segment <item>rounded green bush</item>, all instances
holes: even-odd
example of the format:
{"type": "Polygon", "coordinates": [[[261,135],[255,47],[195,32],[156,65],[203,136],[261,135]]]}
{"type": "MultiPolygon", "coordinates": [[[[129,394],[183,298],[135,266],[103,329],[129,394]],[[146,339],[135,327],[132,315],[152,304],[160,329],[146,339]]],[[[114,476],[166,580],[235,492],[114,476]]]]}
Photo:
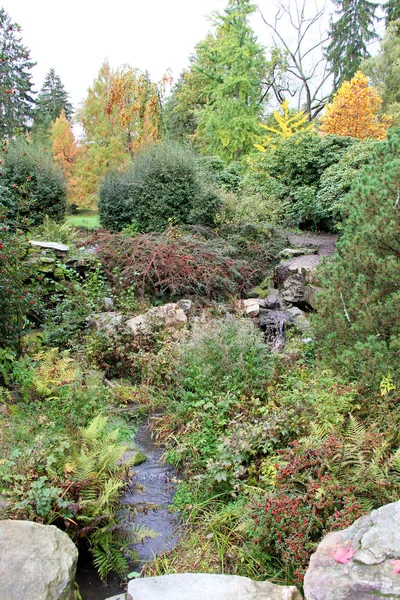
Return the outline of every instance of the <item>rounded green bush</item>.
{"type": "Polygon", "coordinates": [[[124,173],[111,172],[104,180],[99,191],[99,212],[101,224],[112,231],[118,231],[133,222],[137,224],[139,229],[144,232],[165,230],[171,218],[175,224],[192,223],[212,226],[216,211],[219,205],[219,199],[210,182],[201,169],[196,157],[189,149],[171,142],[162,142],[145,148],[137,155],[131,168],[124,173]]]}

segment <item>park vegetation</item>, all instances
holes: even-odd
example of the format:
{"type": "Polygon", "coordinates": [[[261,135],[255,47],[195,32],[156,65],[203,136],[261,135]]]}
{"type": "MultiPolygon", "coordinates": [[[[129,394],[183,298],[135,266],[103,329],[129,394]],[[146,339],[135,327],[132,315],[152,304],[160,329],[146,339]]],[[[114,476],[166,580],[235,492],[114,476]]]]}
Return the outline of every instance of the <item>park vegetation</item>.
{"type": "MultiPolygon", "coordinates": [[[[0,476],[1,517],[28,519],[63,528],[82,550],[89,550],[101,577],[115,571],[124,579],[135,556],[133,545],[156,533],[136,526],[132,514],[121,524],[120,501],[134,463],[123,459],[142,414],[156,414],[152,426],[168,460],[183,474],[174,502],[185,526],[179,546],[143,568],[147,575],[190,571],[230,573],[300,585],[311,554],[325,533],[345,527],[370,510],[400,498],[399,381],[400,171],[399,80],[400,12],[392,0],[385,4],[386,29],[375,57],[368,54],[369,42],[376,39],[376,5],[366,0],[336,1],[327,39],[315,47],[327,78],[310,68],[303,45],[291,49],[283,22],[265,23],[266,40],[258,41],[249,22],[257,7],[247,0],[227,0],[226,10],[213,16],[211,31],[195,48],[189,65],[172,88],[169,72],[158,83],[131,65],[114,70],[104,61],[82,104],[74,110],[59,76],[51,68],[35,101],[32,91],[30,51],[23,45],[21,29],[2,8],[0,12],[0,476]],[[244,318],[239,300],[253,287],[268,282],[285,246],[287,230],[338,233],[337,252],[319,267],[317,305],[306,336],[300,329],[291,330],[280,353],[272,350],[251,320],[244,318]],[[120,327],[106,331],[89,325],[111,299],[112,310],[127,319],[155,306],[190,297],[194,306],[189,328],[172,334],[160,328],[136,338],[120,327]],[[56,251],[43,255],[32,248],[31,239],[68,244],[68,261],[56,251]],[[73,226],[71,213],[90,209],[97,215],[94,229],[73,226]],[[84,135],[79,141],[74,138],[73,123],[79,123],[84,135]]],[[[292,20],[303,43],[305,23],[292,20]]],[[[297,15],[306,14],[306,4],[299,0],[297,15]]]]}

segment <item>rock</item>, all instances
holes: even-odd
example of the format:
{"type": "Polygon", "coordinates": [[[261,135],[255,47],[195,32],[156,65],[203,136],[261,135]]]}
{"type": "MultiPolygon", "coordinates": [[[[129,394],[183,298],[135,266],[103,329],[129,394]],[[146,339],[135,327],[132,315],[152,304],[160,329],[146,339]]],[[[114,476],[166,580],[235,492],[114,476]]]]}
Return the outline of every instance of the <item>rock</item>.
{"type": "Polygon", "coordinates": [[[104,297],[103,300],[103,305],[106,310],[112,310],[112,309],[114,306],[114,302],[112,298],[110,297],[104,297]]]}
{"type": "Polygon", "coordinates": [[[242,302],[244,310],[247,316],[251,317],[255,317],[259,314],[260,310],[260,305],[258,299],[246,299],[242,301],[242,302]]]}
{"type": "Polygon", "coordinates": [[[280,289],[283,302],[285,306],[297,305],[301,308],[315,309],[315,294],[317,289],[313,284],[315,277],[316,269],[320,261],[320,257],[316,255],[306,255],[280,263],[275,269],[274,275],[275,283],[280,289]]]}
{"type": "Polygon", "coordinates": [[[124,322],[126,318],[125,316],[119,313],[115,312],[104,312],[102,313],[94,313],[88,316],[86,320],[88,324],[98,330],[103,332],[107,334],[115,334],[117,330],[124,322]]]}
{"type": "Polygon", "coordinates": [[[296,319],[299,317],[304,317],[305,315],[304,311],[295,306],[292,307],[285,310],[290,315],[295,319],[296,319]]]}
{"type": "Polygon", "coordinates": [[[293,326],[294,320],[293,316],[286,312],[275,310],[266,310],[268,311],[261,310],[258,319],[258,324],[261,330],[265,332],[265,337],[267,341],[275,341],[277,337],[282,338],[283,336],[284,329],[289,326],[293,326]]]}
{"type": "Polygon", "coordinates": [[[281,302],[280,304],[279,294],[278,290],[274,289],[269,289],[269,291],[268,295],[264,300],[265,307],[268,309],[276,310],[281,308],[281,302]]]}
{"type": "Polygon", "coordinates": [[[187,318],[184,311],[176,303],[170,303],[158,307],[154,307],[142,315],[129,319],[126,323],[126,325],[133,335],[150,335],[156,328],[161,327],[175,330],[187,325],[187,318]]]}
{"type": "Polygon", "coordinates": [[[32,247],[35,247],[40,249],[47,250],[48,249],[54,251],[57,255],[57,253],[61,253],[64,254],[70,250],[69,246],[66,245],[61,243],[30,240],[29,242],[32,247]]]}
{"type": "Polygon", "coordinates": [[[122,594],[115,595],[112,597],[105,599],[108,600],[127,600],[127,595],[126,593],[122,593],[122,594]]]}
{"type": "Polygon", "coordinates": [[[282,285],[288,278],[291,274],[300,275],[304,278],[305,283],[313,283],[315,276],[316,269],[322,257],[314,254],[314,255],[301,256],[294,259],[285,261],[279,264],[275,268],[274,279],[280,289],[282,285]]]}
{"type": "Polygon", "coordinates": [[[129,582],[127,600],[301,600],[301,595],[295,587],[280,586],[267,582],[257,582],[245,577],[227,575],[197,574],[185,573],[155,577],[141,578],[129,582]]]}
{"type": "Polygon", "coordinates": [[[0,596],[2,600],[72,600],[74,596],[74,584],[78,554],[76,547],[67,535],[56,527],[39,524],[27,521],[5,520],[0,522],[0,596]]]}
{"type": "Polygon", "coordinates": [[[318,546],[316,553],[312,555],[309,567],[305,577],[304,586],[306,600],[369,600],[374,597],[389,600],[400,599],[400,575],[394,572],[393,561],[400,561],[400,500],[382,507],[359,519],[350,527],[342,531],[328,534],[318,546]],[[340,549],[350,547],[354,554],[348,563],[342,564],[333,559],[332,553],[340,549]]]}
{"type": "Polygon", "coordinates": [[[316,310],[316,296],[320,290],[321,289],[317,287],[312,285],[307,285],[304,290],[304,300],[308,306],[309,306],[314,310],[316,310]]]}
{"type": "Polygon", "coordinates": [[[286,258],[292,258],[304,255],[310,255],[319,253],[317,248],[286,248],[280,252],[280,255],[286,258]]]}
{"type": "Polygon", "coordinates": [[[186,315],[189,315],[192,311],[192,301],[189,299],[182,299],[177,302],[178,306],[183,310],[186,315]]]}

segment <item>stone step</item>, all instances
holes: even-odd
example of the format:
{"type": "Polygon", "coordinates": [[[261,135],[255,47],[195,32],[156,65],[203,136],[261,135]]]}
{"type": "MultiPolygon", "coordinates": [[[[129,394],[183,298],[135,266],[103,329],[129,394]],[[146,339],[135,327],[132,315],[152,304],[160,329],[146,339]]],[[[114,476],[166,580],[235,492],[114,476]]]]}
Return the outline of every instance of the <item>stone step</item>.
{"type": "Polygon", "coordinates": [[[301,600],[301,595],[295,587],[280,586],[267,582],[257,582],[245,577],[209,574],[194,574],[187,573],[144,578],[130,581],[128,587],[127,600],[301,600]]]}

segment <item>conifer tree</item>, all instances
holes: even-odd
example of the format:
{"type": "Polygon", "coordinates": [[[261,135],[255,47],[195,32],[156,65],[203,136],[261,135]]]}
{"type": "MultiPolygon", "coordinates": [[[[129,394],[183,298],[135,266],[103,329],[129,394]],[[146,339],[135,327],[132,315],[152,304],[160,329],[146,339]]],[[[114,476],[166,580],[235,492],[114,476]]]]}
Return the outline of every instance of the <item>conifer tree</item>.
{"type": "Polygon", "coordinates": [[[49,116],[51,122],[54,122],[60,115],[63,110],[67,120],[71,120],[73,112],[73,108],[68,99],[69,95],[66,91],[64,86],[61,81],[60,77],[56,74],[54,69],[52,68],[47,74],[40,92],[39,93],[37,99],[37,114],[41,117],[49,116]]]}
{"type": "Polygon", "coordinates": [[[30,51],[22,45],[20,34],[21,28],[16,23],[12,23],[11,19],[4,9],[0,7],[0,138],[9,137],[19,131],[27,128],[27,124],[32,114],[34,103],[30,70],[36,64],[30,60],[30,51]]]}
{"type": "Polygon", "coordinates": [[[400,1],[398,0],[388,0],[384,5],[384,10],[386,14],[386,26],[387,26],[392,22],[396,21],[400,19],[400,1]]]}
{"type": "Polygon", "coordinates": [[[348,372],[366,385],[375,385],[379,390],[379,383],[385,378],[392,376],[399,379],[400,360],[400,293],[399,289],[400,271],[400,205],[399,200],[400,178],[400,129],[389,130],[388,140],[379,144],[370,165],[364,167],[347,198],[348,213],[335,256],[323,266],[319,276],[322,290],[318,295],[317,314],[314,323],[320,348],[325,350],[325,355],[331,363],[348,372]]]}
{"type": "Polygon", "coordinates": [[[204,93],[205,104],[198,114],[199,121],[196,136],[207,153],[214,154],[228,161],[239,159],[251,151],[255,143],[259,142],[261,138],[260,118],[262,109],[263,88],[262,83],[266,73],[267,65],[262,46],[258,44],[256,37],[248,22],[249,15],[256,9],[248,0],[230,0],[224,13],[215,15],[214,22],[216,29],[215,35],[204,48],[204,61],[206,68],[199,61],[194,69],[204,81],[204,93]]]}
{"type": "Polygon", "coordinates": [[[382,100],[377,90],[369,85],[369,78],[358,71],[352,79],[343,83],[335,95],[332,102],[325,107],[325,112],[320,122],[320,132],[324,134],[331,134],[343,136],[348,136],[360,139],[374,138],[379,139],[384,139],[388,129],[392,122],[392,118],[384,114],[380,114],[382,100]]]}
{"type": "Polygon", "coordinates": [[[359,68],[361,61],[370,56],[367,44],[378,37],[374,29],[375,15],[378,4],[369,0],[332,0],[337,7],[336,13],[339,17],[337,21],[330,23],[330,43],[326,50],[326,55],[331,67],[331,71],[334,77],[334,90],[338,88],[343,81],[351,79],[359,68]]]}

